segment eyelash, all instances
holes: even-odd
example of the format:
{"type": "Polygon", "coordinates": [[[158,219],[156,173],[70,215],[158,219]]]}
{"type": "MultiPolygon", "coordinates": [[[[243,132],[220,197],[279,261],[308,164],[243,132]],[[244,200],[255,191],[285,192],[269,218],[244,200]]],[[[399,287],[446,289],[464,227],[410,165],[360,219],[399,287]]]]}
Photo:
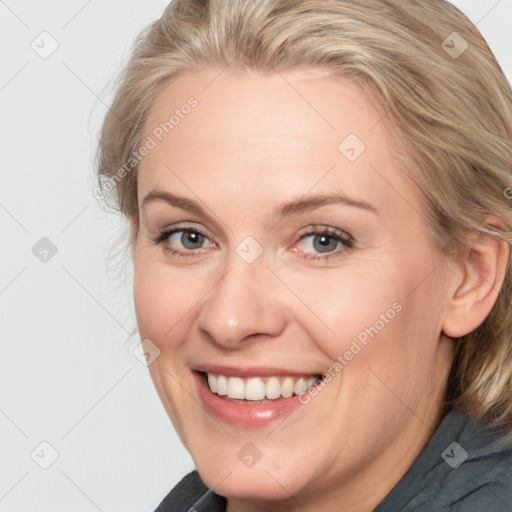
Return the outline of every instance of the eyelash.
{"type": "Polygon", "coordinates": [[[308,260],[327,261],[333,258],[340,257],[342,253],[346,252],[354,247],[354,239],[348,234],[338,229],[328,226],[322,226],[315,225],[308,227],[306,233],[300,234],[298,239],[294,244],[294,245],[308,237],[314,235],[325,235],[333,239],[337,242],[339,242],[343,249],[337,249],[336,251],[325,253],[318,253],[314,254],[310,253],[305,253],[304,259],[308,260]]]}
{"type": "MultiPolygon", "coordinates": [[[[309,226],[307,232],[300,235],[294,245],[308,237],[314,235],[325,235],[341,243],[344,249],[333,252],[312,254],[308,252],[303,258],[309,260],[326,261],[338,256],[342,253],[353,248],[354,244],[353,238],[349,235],[335,228],[328,226],[309,226]]],[[[162,231],[155,236],[150,238],[155,245],[161,245],[164,251],[174,256],[187,257],[199,257],[198,253],[201,249],[195,250],[185,250],[177,249],[165,244],[166,240],[172,235],[178,232],[183,232],[196,233],[207,239],[209,237],[199,229],[191,226],[184,226],[178,228],[162,231]]]]}
{"type": "Polygon", "coordinates": [[[154,237],[150,237],[152,241],[155,245],[162,245],[163,250],[168,253],[174,255],[186,257],[197,257],[197,250],[190,250],[184,251],[180,249],[176,249],[169,246],[165,244],[166,240],[173,234],[178,232],[182,232],[197,233],[205,238],[209,238],[200,229],[190,226],[183,226],[175,229],[162,231],[154,237]]]}

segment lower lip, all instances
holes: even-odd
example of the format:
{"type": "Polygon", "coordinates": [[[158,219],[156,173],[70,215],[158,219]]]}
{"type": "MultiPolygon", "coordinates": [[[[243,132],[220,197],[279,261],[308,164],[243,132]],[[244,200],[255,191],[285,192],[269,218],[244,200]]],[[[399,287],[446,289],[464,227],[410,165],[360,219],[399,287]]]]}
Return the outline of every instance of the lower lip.
{"type": "Polygon", "coordinates": [[[207,409],[219,420],[235,425],[242,426],[248,428],[258,428],[269,424],[277,420],[285,417],[304,405],[300,401],[297,395],[290,398],[280,398],[264,403],[259,404],[241,403],[232,402],[221,397],[210,390],[202,375],[194,371],[193,373],[201,400],[207,409]]]}

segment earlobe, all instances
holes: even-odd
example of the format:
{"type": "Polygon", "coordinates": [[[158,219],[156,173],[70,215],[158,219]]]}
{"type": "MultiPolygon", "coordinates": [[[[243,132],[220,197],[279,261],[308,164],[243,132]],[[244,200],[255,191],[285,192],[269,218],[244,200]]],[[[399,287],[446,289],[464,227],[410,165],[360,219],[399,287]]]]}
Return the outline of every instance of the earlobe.
{"type": "MultiPolygon", "coordinates": [[[[503,283],[510,252],[510,245],[504,241],[484,234],[478,233],[467,242],[467,249],[464,254],[456,264],[458,270],[454,275],[452,290],[443,325],[443,331],[448,337],[456,338],[466,335],[477,328],[487,317],[495,303],[503,283]]],[[[489,222],[494,226],[496,222],[489,222]]]]}

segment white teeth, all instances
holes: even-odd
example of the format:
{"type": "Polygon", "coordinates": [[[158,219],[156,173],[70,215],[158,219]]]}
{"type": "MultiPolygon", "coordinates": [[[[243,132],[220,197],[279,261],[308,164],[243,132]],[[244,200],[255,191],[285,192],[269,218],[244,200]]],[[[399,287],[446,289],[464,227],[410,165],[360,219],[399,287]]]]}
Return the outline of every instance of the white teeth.
{"type": "Polygon", "coordinates": [[[208,374],[208,384],[212,392],[216,393],[217,391],[217,379],[212,374],[208,374]]]}
{"type": "Polygon", "coordinates": [[[225,376],[221,375],[220,375],[216,378],[217,390],[217,394],[222,395],[227,395],[227,380],[225,376]]]}
{"type": "Polygon", "coordinates": [[[289,377],[286,377],[283,382],[281,386],[281,390],[282,396],[286,398],[290,398],[293,394],[294,390],[294,382],[293,378],[289,377]]]}
{"type": "Polygon", "coordinates": [[[245,387],[244,382],[242,379],[234,377],[230,377],[227,382],[227,396],[231,398],[238,399],[245,399],[245,387]]]}
{"type": "Polygon", "coordinates": [[[242,379],[237,377],[227,377],[223,375],[218,375],[207,373],[208,386],[213,393],[235,399],[244,399],[252,401],[256,401],[266,399],[276,399],[280,397],[289,398],[304,392],[315,384],[318,378],[314,377],[306,379],[302,377],[296,378],[289,376],[282,378],[275,376],[264,378],[255,377],[246,379],[242,379]]]}
{"type": "Polygon", "coordinates": [[[307,390],[306,386],[305,379],[301,378],[295,382],[294,391],[294,393],[297,395],[307,390]]]}
{"type": "Polygon", "coordinates": [[[251,378],[246,381],[245,387],[245,399],[250,400],[261,400],[265,398],[266,389],[263,381],[259,378],[251,378]]]}
{"type": "Polygon", "coordinates": [[[317,381],[317,379],[316,377],[312,377],[312,378],[306,380],[306,389],[308,389],[314,385],[317,381]]]}
{"type": "Polygon", "coordinates": [[[267,380],[266,387],[266,398],[271,399],[275,399],[281,396],[281,388],[279,380],[277,377],[271,377],[267,380]]]}

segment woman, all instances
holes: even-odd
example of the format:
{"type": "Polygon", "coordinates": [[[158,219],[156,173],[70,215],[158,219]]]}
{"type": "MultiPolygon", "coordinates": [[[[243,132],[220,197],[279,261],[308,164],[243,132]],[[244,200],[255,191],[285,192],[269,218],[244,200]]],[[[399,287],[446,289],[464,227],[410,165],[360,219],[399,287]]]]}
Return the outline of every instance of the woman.
{"type": "Polygon", "coordinates": [[[232,0],[174,0],[159,19],[139,37],[103,125],[97,163],[102,197],[110,197],[130,222],[137,323],[152,379],[165,409],[196,466],[164,499],[157,510],[297,511],[367,511],[512,510],[512,393],[511,230],[512,92],[495,58],[472,22],[444,0],[266,0],[255,2],[232,0]]]}

